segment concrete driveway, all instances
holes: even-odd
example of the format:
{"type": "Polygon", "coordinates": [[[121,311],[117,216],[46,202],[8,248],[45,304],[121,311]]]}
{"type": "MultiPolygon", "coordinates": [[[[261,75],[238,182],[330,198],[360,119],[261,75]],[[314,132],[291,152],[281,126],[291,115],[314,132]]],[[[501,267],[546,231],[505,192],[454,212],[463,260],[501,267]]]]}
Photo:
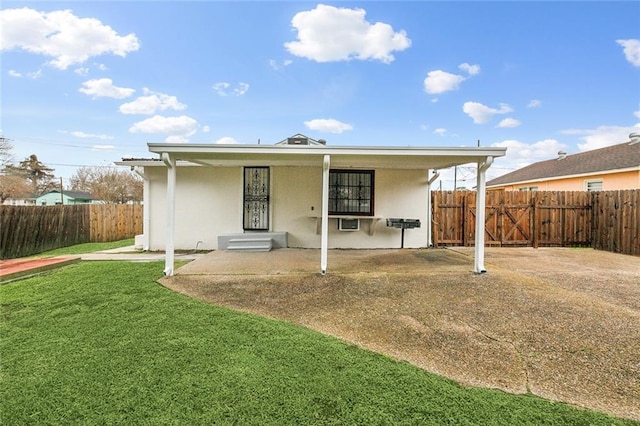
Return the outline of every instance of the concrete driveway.
{"type": "Polygon", "coordinates": [[[473,275],[473,248],[417,250],[330,250],[328,275],[319,276],[319,250],[281,249],[265,253],[212,252],[178,269],[176,276],[160,280],[167,287],[214,304],[296,323],[413,364],[466,385],[498,388],[515,393],[529,392],[553,400],[557,400],[640,421],[640,258],[587,249],[555,248],[486,248],[487,274],[473,275]]]}

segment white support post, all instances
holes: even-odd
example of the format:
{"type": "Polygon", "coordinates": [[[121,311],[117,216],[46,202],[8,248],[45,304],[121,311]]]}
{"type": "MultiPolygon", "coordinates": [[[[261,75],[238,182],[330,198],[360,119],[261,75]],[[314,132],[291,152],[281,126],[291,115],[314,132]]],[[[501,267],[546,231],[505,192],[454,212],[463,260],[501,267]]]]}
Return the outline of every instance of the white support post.
{"type": "Polygon", "coordinates": [[[432,219],[432,197],[431,192],[432,184],[439,176],[439,172],[434,171],[434,175],[430,178],[429,177],[430,170],[427,170],[427,194],[426,217],[426,222],[425,227],[426,229],[427,243],[429,247],[433,247],[433,239],[432,226],[433,228],[432,219]]]}
{"type": "Polygon", "coordinates": [[[162,158],[167,167],[167,223],[165,249],[165,267],[164,272],[165,276],[172,276],[174,272],[175,242],[175,197],[176,175],[176,161],[167,153],[163,153],[162,158]]]}
{"type": "Polygon", "coordinates": [[[330,159],[330,155],[325,155],[323,161],[322,193],[322,212],[321,235],[321,274],[325,275],[327,270],[328,256],[328,217],[329,195],[329,181],[330,159]]]}
{"type": "Polygon", "coordinates": [[[150,184],[148,176],[144,173],[144,169],[137,166],[133,169],[143,180],[143,250],[148,252],[150,245],[150,184]]]}
{"type": "Polygon", "coordinates": [[[486,269],[484,265],[485,237],[485,219],[486,197],[486,187],[485,183],[486,179],[486,171],[491,165],[493,161],[493,157],[487,157],[484,162],[478,162],[477,175],[476,219],[475,234],[474,271],[477,274],[485,273],[486,269]]]}

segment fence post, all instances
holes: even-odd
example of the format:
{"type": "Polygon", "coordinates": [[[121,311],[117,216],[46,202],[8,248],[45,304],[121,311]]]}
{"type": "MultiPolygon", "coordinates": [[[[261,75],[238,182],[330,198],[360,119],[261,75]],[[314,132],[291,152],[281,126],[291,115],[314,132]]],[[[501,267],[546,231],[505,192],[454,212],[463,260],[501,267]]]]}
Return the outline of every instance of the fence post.
{"type": "Polygon", "coordinates": [[[470,194],[467,192],[458,194],[462,194],[461,200],[462,210],[462,243],[463,247],[469,246],[468,239],[468,215],[469,213],[467,207],[469,205],[468,198],[470,194]]]}
{"type": "Polygon", "coordinates": [[[433,246],[438,249],[438,238],[437,225],[436,227],[437,221],[435,220],[439,220],[438,213],[439,215],[438,208],[438,199],[441,191],[437,192],[433,191],[432,194],[432,208],[433,210],[431,223],[428,225],[432,227],[433,246]]]}
{"type": "Polygon", "coordinates": [[[531,226],[531,230],[530,230],[532,238],[532,244],[533,248],[538,248],[539,244],[538,229],[537,222],[538,218],[537,216],[538,192],[534,191],[533,195],[531,198],[532,211],[531,226]]]}

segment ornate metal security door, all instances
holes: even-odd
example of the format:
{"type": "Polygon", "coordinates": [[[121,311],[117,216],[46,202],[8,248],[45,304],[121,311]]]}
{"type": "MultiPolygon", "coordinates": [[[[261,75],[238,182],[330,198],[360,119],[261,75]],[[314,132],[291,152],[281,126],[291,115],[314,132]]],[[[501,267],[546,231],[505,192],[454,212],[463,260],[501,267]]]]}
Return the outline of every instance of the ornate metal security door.
{"type": "Polygon", "coordinates": [[[243,220],[243,230],[269,230],[269,167],[245,167],[244,172],[244,197],[243,220]]]}

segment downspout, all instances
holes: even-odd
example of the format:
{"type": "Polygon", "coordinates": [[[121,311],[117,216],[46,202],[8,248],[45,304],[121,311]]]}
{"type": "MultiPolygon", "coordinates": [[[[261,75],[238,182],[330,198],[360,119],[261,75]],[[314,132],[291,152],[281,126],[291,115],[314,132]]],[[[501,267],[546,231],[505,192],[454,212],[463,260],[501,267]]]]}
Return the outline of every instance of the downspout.
{"type": "Polygon", "coordinates": [[[474,267],[474,272],[477,274],[485,273],[486,269],[484,265],[485,237],[485,227],[486,191],[486,172],[493,162],[493,157],[490,156],[485,158],[485,162],[478,162],[477,181],[476,217],[475,238],[474,267]]]}
{"type": "Polygon", "coordinates": [[[174,271],[175,231],[175,197],[176,175],[176,160],[166,153],[162,153],[162,159],[167,167],[167,218],[166,231],[165,254],[165,267],[164,272],[165,276],[173,276],[174,271]]]}
{"type": "Polygon", "coordinates": [[[321,230],[321,274],[325,275],[327,270],[328,256],[328,223],[329,187],[330,156],[325,154],[323,161],[322,195],[322,207],[321,230]]]}
{"type": "Polygon", "coordinates": [[[428,181],[427,182],[427,190],[426,223],[425,225],[426,229],[427,241],[428,247],[433,247],[433,239],[432,230],[433,226],[432,221],[432,203],[431,186],[434,181],[440,176],[439,171],[434,170],[434,175],[428,179],[429,171],[428,169],[427,174],[428,181]]]}
{"type": "Polygon", "coordinates": [[[133,171],[140,176],[143,180],[143,250],[148,252],[150,245],[150,205],[149,201],[150,195],[150,184],[148,176],[144,172],[144,168],[137,166],[133,166],[133,171]]]}

